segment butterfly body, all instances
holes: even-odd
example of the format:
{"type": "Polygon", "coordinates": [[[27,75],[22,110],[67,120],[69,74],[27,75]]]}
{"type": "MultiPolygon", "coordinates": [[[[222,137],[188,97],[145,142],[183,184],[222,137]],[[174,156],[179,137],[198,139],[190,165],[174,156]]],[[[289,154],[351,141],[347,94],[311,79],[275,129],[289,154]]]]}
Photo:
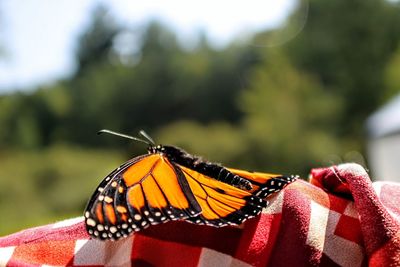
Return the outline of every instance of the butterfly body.
{"type": "Polygon", "coordinates": [[[252,189],[251,182],[231,172],[224,167],[218,164],[205,161],[199,157],[192,155],[181,149],[177,147],[173,146],[163,146],[159,145],[157,146],[151,146],[148,150],[149,154],[156,153],[160,153],[165,154],[170,161],[194,170],[202,174],[220,181],[242,189],[248,190],[252,189]]]}
{"type": "Polygon", "coordinates": [[[141,230],[151,225],[176,220],[185,220],[197,224],[201,224],[219,227],[227,225],[238,225],[247,219],[256,216],[268,203],[264,198],[270,194],[280,190],[287,184],[295,180],[295,177],[258,173],[254,173],[226,168],[218,164],[205,161],[198,157],[191,155],[179,148],[173,146],[149,145],[148,154],[136,157],[128,161],[110,173],[99,185],[93,194],[86,207],[85,216],[86,229],[92,237],[103,240],[115,240],[129,235],[133,232],[141,230]]]}

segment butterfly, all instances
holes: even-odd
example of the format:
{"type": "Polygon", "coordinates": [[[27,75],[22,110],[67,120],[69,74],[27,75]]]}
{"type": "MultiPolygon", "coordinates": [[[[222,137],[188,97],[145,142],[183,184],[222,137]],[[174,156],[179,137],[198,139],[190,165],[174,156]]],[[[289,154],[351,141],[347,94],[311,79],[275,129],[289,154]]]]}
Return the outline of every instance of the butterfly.
{"type": "Polygon", "coordinates": [[[127,161],[104,178],[98,186],[89,201],[84,213],[86,229],[91,237],[102,240],[116,240],[141,230],[149,226],[175,220],[184,220],[197,224],[218,227],[230,225],[239,225],[246,220],[259,214],[269,203],[264,199],[269,195],[279,191],[295,180],[298,176],[287,176],[246,171],[224,167],[218,164],[209,162],[190,154],[175,146],[158,145],[143,131],[138,132],[143,139],[130,136],[107,130],[102,130],[98,133],[109,133],[148,144],[148,154],[139,156],[127,161]]]}

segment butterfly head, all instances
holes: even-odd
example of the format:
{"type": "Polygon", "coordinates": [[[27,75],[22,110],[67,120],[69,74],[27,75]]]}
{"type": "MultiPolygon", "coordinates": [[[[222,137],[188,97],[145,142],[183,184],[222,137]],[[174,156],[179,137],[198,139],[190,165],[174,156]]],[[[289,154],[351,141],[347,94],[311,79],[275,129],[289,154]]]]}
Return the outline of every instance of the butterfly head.
{"type": "Polygon", "coordinates": [[[184,158],[187,153],[183,150],[179,148],[174,146],[165,145],[157,145],[153,146],[149,146],[148,151],[149,154],[153,154],[156,153],[162,154],[172,161],[180,161],[180,159],[184,158]]]}
{"type": "Polygon", "coordinates": [[[161,145],[157,145],[155,146],[149,146],[148,151],[149,154],[160,153],[165,153],[166,151],[165,147],[161,145]]]}

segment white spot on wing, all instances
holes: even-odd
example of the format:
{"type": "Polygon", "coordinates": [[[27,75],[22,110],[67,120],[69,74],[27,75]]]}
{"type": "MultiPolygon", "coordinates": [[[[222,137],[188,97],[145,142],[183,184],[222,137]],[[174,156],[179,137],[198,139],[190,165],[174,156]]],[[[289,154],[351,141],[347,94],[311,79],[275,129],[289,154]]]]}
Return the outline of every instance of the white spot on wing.
{"type": "Polygon", "coordinates": [[[86,224],[90,226],[94,226],[93,227],[97,224],[96,223],[93,219],[89,218],[86,220],[86,224]]]}

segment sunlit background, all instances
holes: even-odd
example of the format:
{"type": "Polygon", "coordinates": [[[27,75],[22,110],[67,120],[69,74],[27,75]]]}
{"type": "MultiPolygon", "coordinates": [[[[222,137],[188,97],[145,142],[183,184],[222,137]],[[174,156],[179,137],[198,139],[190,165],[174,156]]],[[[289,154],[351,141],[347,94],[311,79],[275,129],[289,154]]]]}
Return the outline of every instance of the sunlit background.
{"type": "Polygon", "coordinates": [[[95,135],[99,129],[106,128],[133,135],[143,128],[159,143],[176,145],[192,153],[227,166],[275,173],[298,174],[306,178],[310,169],[350,161],[359,163],[369,169],[374,179],[400,180],[396,159],[400,158],[400,63],[400,5],[398,1],[366,0],[346,1],[286,0],[282,1],[254,0],[237,3],[230,1],[117,1],[84,0],[80,1],[24,0],[2,0],[0,7],[0,236],[28,227],[80,215],[91,193],[105,175],[127,159],[146,152],[146,146],[116,137],[95,135]]]}

